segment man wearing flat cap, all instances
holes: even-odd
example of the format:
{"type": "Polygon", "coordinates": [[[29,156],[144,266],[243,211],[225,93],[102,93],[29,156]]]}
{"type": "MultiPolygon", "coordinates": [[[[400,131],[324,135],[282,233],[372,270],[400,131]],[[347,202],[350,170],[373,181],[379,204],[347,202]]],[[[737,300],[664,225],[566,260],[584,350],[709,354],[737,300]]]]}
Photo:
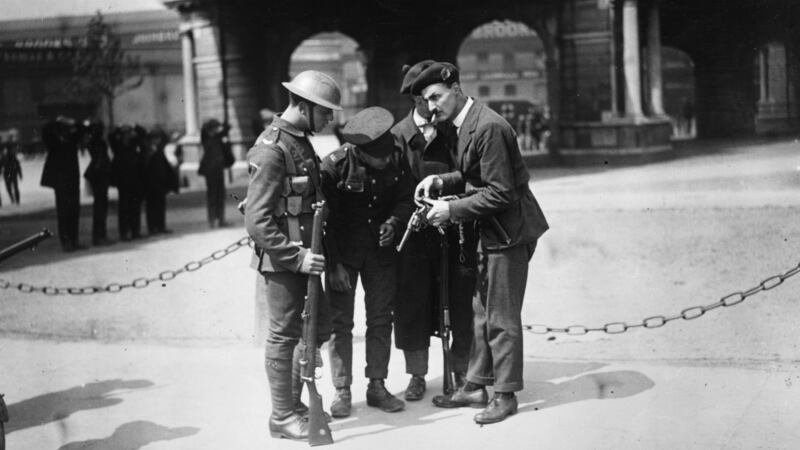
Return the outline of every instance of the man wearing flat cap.
{"type": "Polygon", "coordinates": [[[330,207],[330,215],[326,222],[325,244],[327,252],[327,288],[332,314],[332,334],[329,344],[332,378],[336,391],[330,413],[335,417],[348,417],[351,409],[352,359],[352,337],[355,291],[359,275],[365,292],[366,326],[366,359],[365,376],[370,380],[366,394],[367,404],[387,412],[404,410],[405,403],[388,392],[384,385],[391,351],[392,310],[397,284],[396,274],[397,254],[395,247],[413,210],[413,183],[406,168],[402,163],[389,130],[393,123],[393,115],[381,107],[370,107],[353,116],[341,131],[346,143],[323,160],[321,171],[322,179],[321,186],[330,207]]]}
{"type": "MultiPolygon", "coordinates": [[[[453,340],[450,350],[450,366],[455,375],[456,387],[464,385],[472,336],[472,296],[475,284],[477,236],[474,229],[474,222],[469,221],[447,229],[443,237],[436,228],[426,227],[410,235],[401,252],[398,275],[398,290],[394,308],[395,346],[403,351],[407,373],[412,375],[404,396],[407,401],[422,400],[426,389],[425,375],[428,371],[430,335],[437,331],[441,305],[439,295],[441,279],[441,238],[447,239],[448,254],[447,265],[449,311],[453,340]]],[[[434,121],[426,101],[419,95],[411,95],[411,86],[423,69],[435,61],[427,60],[403,68],[404,76],[400,91],[414,102],[410,113],[391,129],[396,143],[408,163],[415,185],[430,174],[439,174],[456,170],[455,159],[456,133],[452,124],[445,121],[434,121]]]]}
{"type": "Polygon", "coordinates": [[[538,239],[548,228],[545,218],[529,187],[529,175],[522,159],[513,128],[499,115],[486,106],[465,95],[461,90],[458,69],[450,63],[435,62],[427,65],[412,84],[411,94],[423,96],[435,118],[451,122],[457,129],[457,170],[446,174],[428,176],[417,185],[416,192],[417,197],[429,197],[433,194],[465,190],[466,196],[450,201],[432,200],[428,219],[434,224],[475,220],[479,226],[478,287],[473,298],[474,322],[474,337],[467,375],[467,383],[452,394],[434,398],[434,404],[441,407],[473,406],[486,404],[488,400],[486,385],[494,386],[494,397],[474,419],[479,424],[497,423],[517,411],[516,391],[523,390],[523,346],[521,313],[528,273],[528,264],[534,252],[538,239]]]}

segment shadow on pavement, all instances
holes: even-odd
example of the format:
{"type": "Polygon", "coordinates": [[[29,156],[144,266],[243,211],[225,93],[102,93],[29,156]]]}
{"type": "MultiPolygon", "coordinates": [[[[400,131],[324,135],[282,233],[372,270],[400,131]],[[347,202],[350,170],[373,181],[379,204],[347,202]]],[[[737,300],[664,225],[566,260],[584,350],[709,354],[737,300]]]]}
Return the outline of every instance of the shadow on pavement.
{"type": "Polygon", "coordinates": [[[8,406],[10,419],[6,425],[8,433],[45,424],[66,418],[76,412],[107,407],[122,403],[122,399],[113,395],[115,391],[148,388],[155,384],[148,380],[128,380],[114,379],[91,383],[61,391],[49,393],[31,398],[8,406]]]}
{"type": "Polygon", "coordinates": [[[184,427],[170,428],[147,421],[133,421],[119,426],[110,437],[67,443],[58,450],[109,450],[114,449],[135,450],[154,442],[172,440],[190,436],[198,433],[201,429],[194,427],[184,427]]]}
{"type": "MultiPolygon", "coordinates": [[[[592,362],[560,362],[525,360],[525,389],[517,394],[520,405],[518,412],[523,413],[585,400],[622,398],[632,396],[653,388],[655,384],[650,378],[638,372],[630,371],[595,372],[607,364],[592,362]]],[[[457,410],[436,408],[431,402],[432,398],[442,392],[441,376],[429,381],[425,398],[419,402],[407,403],[407,410],[399,413],[383,413],[375,408],[367,407],[365,402],[353,403],[353,411],[357,414],[348,419],[332,422],[331,427],[334,438],[337,442],[368,435],[376,434],[392,429],[425,425],[461,414],[457,410]],[[356,432],[337,439],[335,433],[352,428],[364,429],[364,432],[356,432]],[[413,407],[416,411],[408,412],[413,407]]],[[[474,425],[471,418],[463,426],[474,425]]],[[[403,398],[403,392],[396,392],[397,398],[403,398]]],[[[481,409],[474,409],[476,414],[481,409]]]]}

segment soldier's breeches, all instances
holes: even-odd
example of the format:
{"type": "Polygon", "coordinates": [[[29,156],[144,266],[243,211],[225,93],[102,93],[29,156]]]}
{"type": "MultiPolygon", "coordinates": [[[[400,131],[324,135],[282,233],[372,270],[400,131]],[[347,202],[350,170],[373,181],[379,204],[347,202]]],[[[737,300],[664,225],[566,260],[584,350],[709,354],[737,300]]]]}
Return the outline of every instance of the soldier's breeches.
{"type": "MultiPolygon", "coordinates": [[[[268,329],[266,341],[265,355],[266,359],[291,360],[294,349],[302,336],[302,314],[307,287],[308,276],[289,272],[263,272],[268,311],[268,329]]],[[[320,297],[318,320],[318,336],[317,345],[320,345],[330,337],[330,312],[325,295],[320,297]]]]}
{"type": "MultiPolygon", "coordinates": [[[[381,265],[368,260],[360,273],[365,293],[366,325],[366,360],[365,377],[385,379],[388,375],[388,365],[391,348],[392,316],[392,304],[396,288],[396,265],[381,265]]],[[[346,265],[352,288],[345,292],[336,292],[328,289],[332,316],[332,335],[329,344],[329,351],[333,385],[338,388],[352,385],[352,336],[355,292],[359,271],[346,265]]]]}
{"type": "Polygon", "coordinates": [[[471,350],[467,378],[471,382],[484,385],[493,385],[496,392],[515,392],[523,389],[523,348],[521,312],[528,272],[528,263],[535,248],[535,243],[492,252],[485,251],[479,255],[479,269],[478,285],[473,298],[474,320],[474,344],[471,350]]]}

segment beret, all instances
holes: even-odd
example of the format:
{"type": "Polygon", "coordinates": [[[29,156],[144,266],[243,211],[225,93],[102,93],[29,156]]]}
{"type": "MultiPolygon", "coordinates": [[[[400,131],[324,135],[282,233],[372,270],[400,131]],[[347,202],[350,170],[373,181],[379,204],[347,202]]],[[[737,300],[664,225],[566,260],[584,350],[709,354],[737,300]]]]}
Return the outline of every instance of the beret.
{"type": "Polygon", "coordinates": [[[451,63],[443,62],[434,62],[424,66],[421,71],[412,84],[410,92],[413,95],[420,95],[423,89],[430,85],[438,83],[445,83],[450,84],[455,82],[459,82],[459,72],[457,67],[451,63]]]}
{"type": "Polygon", "coordinates": [[[401,86],[400,93],[406,95],[410,95],[412,85],[423,69],[436,62],[432,60],[425,60],[415,64],[412,66],[404,65],[402,69],[404,76],[401,86]]]}
{"type": "Polygon", "coordinates": [[[370,107],[361,111],[348,120],[348,121],[341,131],[343,140],[349,143],[357,146],[362,150],[371,155],[380,157],[385,156],[391,153],[394,141],[389,132],[394,122],[394,116],[387,110],[380,107],[370,107]]]}

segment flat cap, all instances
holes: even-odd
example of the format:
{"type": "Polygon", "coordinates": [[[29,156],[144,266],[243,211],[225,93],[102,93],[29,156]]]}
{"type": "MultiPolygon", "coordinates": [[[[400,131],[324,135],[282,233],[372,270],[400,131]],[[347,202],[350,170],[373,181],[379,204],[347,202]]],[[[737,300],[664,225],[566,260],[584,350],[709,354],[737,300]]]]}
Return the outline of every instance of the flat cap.
{"type": "Polygon", "coordinates": [[[370,107],[361,111],[348,120],[348,121],[341,131],[343,139],[349,143],[357,146],[372,156],[385,156],[391,153],[393,145],[393,141],[389,132],[394,122],[393,115],[386,109],[379,107],[370,107]],[[385,137],[389,137],[388,141],[385,137]]]}
{"type": "Polygon", "coordinates": [[[453,64],[445,62],[433,62],[424,66],[421,71],[412,84],[411,91],[411,95],[420,95],[423,89],[432,84],[441,83],[451,84],[460,81],[458,68],[453,64]]]}
{"type": "Polygon", "coordinates": [[[423,70],[435,62],[432,60],[425,60],[412,65],[414,66],[404,65],[402,71],[404,75],[401,86],[400,93],[406,95],[411,95],[411,88],[414,82],[423,70]]]}

